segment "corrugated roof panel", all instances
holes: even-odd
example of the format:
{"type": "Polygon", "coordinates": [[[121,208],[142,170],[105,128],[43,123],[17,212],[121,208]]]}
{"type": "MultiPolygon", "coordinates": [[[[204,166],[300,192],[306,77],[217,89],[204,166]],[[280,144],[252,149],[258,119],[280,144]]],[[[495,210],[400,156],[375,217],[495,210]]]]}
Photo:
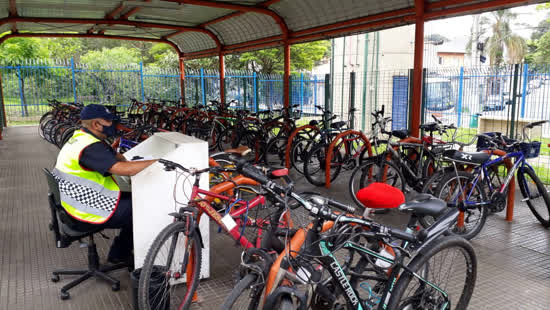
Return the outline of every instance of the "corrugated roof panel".
{"type": "Polygon", "coordinates": [[[120,3],[106,0],[93,1],[71,0],[17,0],[16,5],[19,16],[40,17],[63,18],[104,18],[107,13],[115,9],[120,3]]]}
{"type": "Polygon", "coordinates": [[[263,14],[255,13],[247,13],[207,26],[222,38],[222,43],[226,45],[234,44],[257,39],[265,37],[269,37],[282,34],[279,26],[272,17],[263,14]]]}
{"type": "Polygon", "coordinates": [[[232,13],[234,11],[225,9],[205,7],[192,5],[183,5],[178,9],[163,9],[147,7],[142,7],[139,12],[135,14],[136,20],[142,19],[157,20],[161,22],[169,22],[177,24],[185,24],[189,26],[194,26],[219,17],[232,13]]]}
{"type": "Polygon", "coordinates": [[[340,0],[336,4],[334,0],[305,0],[301,1],[289,0],[283,0],[270,6],[270,8],[282,16],[291,30],[296,31],[339,22],[343,21],[367,16],[383,12],[412,7],[414,6],[414,0],[340,0]]]}
{"type": "Polygon", "coordinates": [[[207,34],[196,32],[184,32],[176,36],[170,37],[172,38],[168,39],[177,44],[180,49],[185,53],[187,53],[215,48],[216,48],[216,44],[207,34]]]}
{"type": "Polygon", "coordinates": [[[0,18],[3,18],[8,16],[9,14],[9,0],[0,0],[0,18]]]}
{"type": "Polygon", "coordinates": [[[0,27],[0,34],[8,31],[11,29],[11,25],[9,24],[5,24],[1,26],[0,27]]]}
{"type": "Polygon", "coordinates": [[[78,32],[84,32],[93,25],[91,24],[55,24],[51,23],[47,24],[41,23],[17,23],[17,27],[19,31],[28,31],[40,33],[40,32],[45,33],[57,33],[78,32]]]}
{"type": "Polygon", "coordinates": [[[141,37],[154,38],[158,39],[164,36],[173,32],[172,30],[150,29],[140,28],[128,27],[114,26],[109,27],[104,27],[105,33],[107,35],[128,36],[141,37]]]}

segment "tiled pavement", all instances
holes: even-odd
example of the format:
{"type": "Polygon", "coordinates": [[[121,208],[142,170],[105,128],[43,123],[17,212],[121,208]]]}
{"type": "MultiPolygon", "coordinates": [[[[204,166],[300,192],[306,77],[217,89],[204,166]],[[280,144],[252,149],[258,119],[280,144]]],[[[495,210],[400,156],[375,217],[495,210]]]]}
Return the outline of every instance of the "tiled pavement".
{"type": "MultiPolygon", "coordinates": [[[[59,289],[67,280],[56,283],[50,282],[50,272],[57,267],[80,267],[86,265],[86,250],[74,245],[66,249],[55,249],[52,233],[48,230],[49,216],[46,196],[47,186],[40,168],[54,165],[57,149],[39,138],[35,127],[15,127],[4,130],[4,140],[0,140],[0,309],[131,309],[131,291],[128,271],[123,270],[113,274],[121,280],[121,290],[113,293],[108,286],[93,279],[71,290],[71,299],[66,301],[59,300],[59,289]]],[[[513,224],[505,222],[502,214],[491,216],[482,232],[473,242],[479,261],[477,283],[470,309],[550,309],[550,231],[541,227],[525,205],[518,201],[513,224]]],[[[211,262],[212,270],[210,279],[201,281],[199,288],[200,303],[194,305],[192,309],[216,309],[232,287],[232,271],[238,264],[240,251],[229,238],[219,234],[211,228],[211,262]]],[[[330,191],[321,190],[329,195],[347,201],[347,190],[344,184],[335,184],[330,191]]],[[[403,226],[403,219],[398,213],[380,216],[380,221],[403,226]]],[[[99,237],[97,241],[100,257],[104,258],[110,242],[99,237]]],[[[294,178],[305,189],[313,189],[302,179],[294,178]]]]}

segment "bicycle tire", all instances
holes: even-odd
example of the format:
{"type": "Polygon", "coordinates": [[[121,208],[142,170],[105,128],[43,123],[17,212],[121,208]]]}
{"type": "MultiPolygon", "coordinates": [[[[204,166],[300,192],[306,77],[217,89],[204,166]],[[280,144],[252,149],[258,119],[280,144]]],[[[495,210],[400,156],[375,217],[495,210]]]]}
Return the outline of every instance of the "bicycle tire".
{"type": "Polygon", "coordinates": [[[47,122],[44,128],[44,134],[46,141],[53,144],[52,135],[53,128],[58,124],[59,124],[59,121],[55,119],[51,119],[51,120],[47,122]]]}
{"type": "MultiPolygon", "coordinates": [[[[435,299],[430,293],[434,293],[435,290],[424,284],[424,291],[420,291],[420,287],[410,291],[414,291],[415,295],[422,293],[418,301],[418,296],[412,297],[408,297],[404,296],[409,286],[414,279],[416,283],[417,278],[413,276],[412,272],[422,275],[430,280],[430,266],[434,270],[438,270],[437,276],[441,275],[442,268],[438,269],[434,264],[430,262],[436,255],[448,250],[456,249],[458,253],[464,255],[464,266],[459,264],[461,263],[447,258],[441,262],[448,264],[450,268],[459,267],[465,267],[461,271],[449,271],[447,280],[451,278],[460,280],[462,274],[464,274],[464,286],[458,285],[457,294],[459,297],[457,301],[453,300],[455,295],[453,293],[450,304],[453,310],[463,310],[467,309],[469,303],[475,287],[477,272],[477,258],[474,250],[471,244],[464,239],[457,236],[442,236],[432,242],[432,244],[423,250],[414,257],[406,267],[410,272],[403,272],[400,276],[391,295],[391,299],[389,300],[388,309],[409,309],[413,310],[428,309],[441,309],[440,305],[430,308],[425,303],[436,301],[434,300],[424,300],[425,296],[435,299]],[[403,301],[403,305],[399,303],[403,301]]],[[[457,286],[450,284],[444,285],[447,290],[455,288],[457,286]]]]}
{"type": "Polygon", "coordinates": [[[250,273],[243,277],[234,287],[231,291],[226,297],[220,309],[224,310],[235,309],[241,309],[254,310],[258,308],[258,304],[260,300],[262,294],[263,288],[258,287],[252,288],[251,286],[257,279],[258,275],[250,273]],[[242,307],[240,307],[239,300],[243,301],[242,307]],[[255,289],[255,290],[248,293],[249,289],[255,289]],[[238,299],[242,297],[244,299],[238,299]]]}
{"type": "Polygon", "coordinates": [[[74,126],[66,130],[63,134],[61,145],[60,147],[62,148],[73,135],[75,131],[79,129],[79,127],[78,126],[74,126]]]}
{"type": "MultiPolygon", "coordinates": [[[[151,245],[145,258],[140,277],[138,290],[139,310],[157,310],[157,307],[151,307],[151,302],[156,302],[163,306],[163,300],[156,300],[151,301],[149,297],[151,276],[157,267],[156,262],[156,258],[162,248],[164,242],[170,240],[171,242],[168,256],[173,258],[176,248],[180,241],[176,238],[170,238],[186,231],[186,221],[177,221],[166,226],[157,236],[151,245]]],[[[190,240],[192,249],[194,266],[190,283],[186,283],[183,292],[181,301],[173,299],[176,296],[174,286],[170,286],[170,309],[188,309],[192,301],[193,295],[198,286],[202,260],[202,253],[198,234],[193,234],[190,240]]],[[[173,276],[177,279],[183,278],[189,259],[186,255],[187,251],[179,251],[184,253],[183,258],[183,263],[177,263],[178,268],[173,273],[170,269],[162,272],[171,277],[166,280],[166,287],[173,276]]],[[[177,284],[178,289],[183,288],[184,284],[177,284]]],[[[171,269],[172,263],[171,261],[167,267],[162,266],[171,269]]]]}
{"type": "Polygon", "coordinates": [[[544,185],[540,179],[537,175],[536,172],[529,168],[522,168],[518,173],[518,181],[521,192],[524,198],[530,198],[527,180],[524,175],[528,175],[534,183],[538,192],[540,196],[538,197],[543,197],[544,202],[546,205],[546,215],[542,214],[543,208],[537,209],[535,204],[533,203],[531,199],[527,200],[526,202],[529,208],[542,225],[546,227],[550,227],[550,196],[544,185]]]}
{"type": "Polygon", "coordinates": [[[304,175],[304,163],[308,153],[315,142],[312,140],[301,138],[295,138],[291,148],[290,155],[290,163],[293,168],[300,174],[304,175]]]}
{"type": "MultiPolygon", "coordinates": [[[[324,186],[326,183],[325,174],[326,152],[329,145],[323,144],[318,144],[312,148],[308,154],[304,164],[304,174],[307,180],[312,184],[316,186],[324,186]],[[319,163],[319,167],[313,167],[315,161],[319,163]]],[[[331,183],[337,177],[342,166],[338,165],[332,166],[331,164],[331,183]]],[[[336,162],[340,162],[341,153],[337,152],[333,158],[336,162]]]]}
{"type": "Polygon", "coordinates": [[[65,123],[64,123],[55,130],[54,135],[54,139],[55,145],[59,148],[63,147],[62,146],[62,140],[64,132],[70,128],[74,126],[73,125],[71,122],[67,122],[65,123]]]}
{"type": "Polygon", "coordinates": [[[284,167],[285,163],[285,154],[288,138],[283,136],[279,136],[274,138],[269,142],[265,151],[263,155],[263,160],[264,164],[268,167],[284,167]]]}
{"type": "MultiPolygon", "coordinates": [[[[480,206],[476,208],[479,212],[479,219],[471,228],[467,228],[466,223],[474,212],[474,209],[470,209],[464,212],[465,224],[464,228],[459,229],[456,225],[452,230],[453,233],[459,235],[468,240],[474,238],[482,229],[486,221],[488,214],[488,207],[484,206],[480,206]]],[[[451,172],[444,175],[441,180],[436,191],[436,197],[448,202],[450,201],[449,197],[443,197],[447,194],[443,191],[447,185],[452,185],[453,180],[456,184],[457,173],[451,172]]],[[[473,180],[474,176],[473,174],[463,171],[458,171],[459,182],[466,181],[468,185],[473,180]]],[[[479,193],[480,198],[478,197],[479,202],[485,202],[487,201],[484,189],[480,185],[479,181],[475,184],[477,193],[479,193]]],[[[470,193],[470,188],[466,190],[470,193]]],[[[472,200],[472,197],[468,198],[472,200]]]]}
{"type": "Polygon", "coordinates": [[[39,123],[38,130],[40,137],[44,139],[45,138],[44,133],[44,127],[46,123],[54,117],[53,112],[47,112],[40,118],[39,123]]]}

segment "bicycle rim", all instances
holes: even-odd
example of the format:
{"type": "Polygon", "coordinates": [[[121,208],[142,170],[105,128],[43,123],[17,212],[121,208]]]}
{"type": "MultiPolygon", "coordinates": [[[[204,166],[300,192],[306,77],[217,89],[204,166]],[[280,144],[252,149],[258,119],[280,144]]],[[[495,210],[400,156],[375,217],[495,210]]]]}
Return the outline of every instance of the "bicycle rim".
{"type": "Polygon", "coordinates": [[[157,237],[150,248],[144,263],[139,285],[140,309],[144,310],[185,309],[189,308],[194,293],[198,285],[201,262],[201,251],[198,236],[189,237],[185,236],[186,222],[176,222],[166,227],[157,237]],[[191,274],[188,278],[187,272],[191,274]]]}
{"type": "Polygon", "coordinates": [[[521,192],[525,198],[529,198],[526,202],[528,206],[537,219],[546,227],[550,227],[550,198],[545,186],[544,185],[533,170],[529,169],[525,169],[521,172],[521,176],[518,178],[521,192]]]}

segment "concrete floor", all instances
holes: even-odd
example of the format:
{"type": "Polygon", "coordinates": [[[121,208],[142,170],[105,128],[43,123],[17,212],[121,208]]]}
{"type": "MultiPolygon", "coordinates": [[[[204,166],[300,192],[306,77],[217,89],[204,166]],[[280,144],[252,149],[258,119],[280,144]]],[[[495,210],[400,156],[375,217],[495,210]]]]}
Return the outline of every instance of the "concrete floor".
{"type": "MultiPolygon", "coordinates": [[[[71,299],[66,301],[59,300],[59,289],[69,278],[62,279],[59,283],[50,282],[50,273],[54,268],[86,266],[86,251],[75,244],[65,249],[55,249],[53,236],[48,227],[50,216],[47,201],[47,186],[40,168],[53,166],[58,149],[39,138],[36,127],[12,127],[4,130],[4,140],[0,140],[0,309],[132,309],[131,290],[128,272],[124,269],[113,274],[121,280],[121,290],[113,293],[109,286],[95,280],[90,280],[71,290],[71,299]]],[[[550,231],[541,226],[523,203],[517,201],[514,222],[510,223],[505,222],[503,213],[491,216],[482,232],[473,242],[479,261],[477,284],[469,309],[548,309],[550,304],[550,231]]],[[[201,281],[198,291],[201,301],[194,305],[192,309],[216,309],[233,286],[232,274],[240,259],[240,251],[228,237],[221,234],[211,227],[211,278],[201,281]]],[[[335,184],[330,191],[311,187],[302,177],[293,176],[300,188],[320,191],[340,200],[349,201],[345,182],[335,184]]],[[[378,217],[382,222],[400,226],[405,222],[398,213],[378,217]]],[[[100,257],[105,258],[110,242],[99,237],[97,241],[100,257]]]]}

